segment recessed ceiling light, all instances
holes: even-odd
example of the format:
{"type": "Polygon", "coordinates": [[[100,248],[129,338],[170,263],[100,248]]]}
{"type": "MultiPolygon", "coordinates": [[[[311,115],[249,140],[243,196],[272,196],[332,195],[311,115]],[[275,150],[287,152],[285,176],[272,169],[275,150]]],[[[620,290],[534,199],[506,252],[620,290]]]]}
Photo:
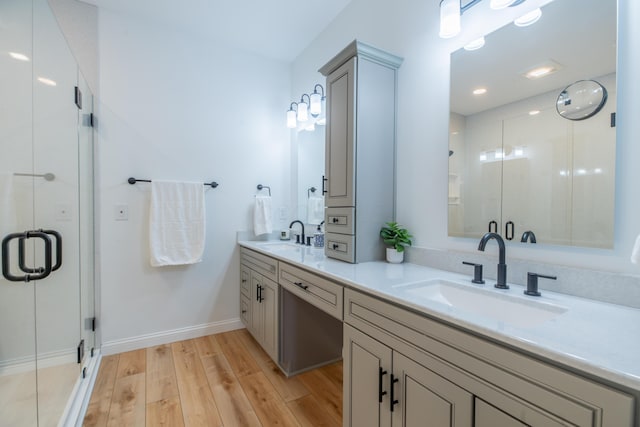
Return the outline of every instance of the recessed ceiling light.
{"type": "Polygon", "coordinates": [[[542,15],[542,12],[540,8],[534,10],[523,15],[515,20],[514,19],[514,24],[519,27],[525,27],[533,24],[539,20],[542,15]]]}
{"type": "Polygon", "coordinates": [[[485,88],[478,88],[474,90],[473,89],[473,94],[476,95],[482,95],[486,93],[487,91],[487,89],[485,88]]]}
{"type": "Polygon", "coordinates": [[[533,80],[547,76],[558,71],[564,67],[562,65],[550,59],[545,61],[534,65],[520,72],[523,77],[533,80]]]}
{"type": "Polygon", "coordinates": [[[57,86],[57,83],[54,81],[50,79],[42,77],[38,77],[37,80],[42,83],[49,86],[57,86]]]}
{"type": "Polygon", "coordinates": [[[23,54],[15,52],[9,52],[9,55],[14,59],[22,61],[29,61],[29,57],[23,54]]]}
{"type": "Polygon", "coordinates": [[[532,116],[540,114],[540,110],[530,110],[528,114],[532,116]]]}
{"type": "Polygon", "coordinates": [[[470,51],[476,50],[481,48],[485,45],[485,41],[484,36],[472,41],[466,45],[464,47],[465,50],[470,51]]]}

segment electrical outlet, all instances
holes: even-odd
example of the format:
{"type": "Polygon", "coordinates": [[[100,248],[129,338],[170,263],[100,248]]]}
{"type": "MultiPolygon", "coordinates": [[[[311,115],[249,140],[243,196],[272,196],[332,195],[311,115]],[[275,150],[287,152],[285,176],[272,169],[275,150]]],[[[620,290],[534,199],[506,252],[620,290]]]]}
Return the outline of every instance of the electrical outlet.
{"type": "Polygon", "coordinates": [[[128,220],[128,205],[124,204],[116,204],[114,208],[114,219],[118,221],[124,221],[128,220]]]}
{"type": "Polygon", "coordinates": [[[281,206],[278,211],[279,213],[279,220],[282,221],[286,221],[288,217],[288,208],[285,206],[281,206]]]}

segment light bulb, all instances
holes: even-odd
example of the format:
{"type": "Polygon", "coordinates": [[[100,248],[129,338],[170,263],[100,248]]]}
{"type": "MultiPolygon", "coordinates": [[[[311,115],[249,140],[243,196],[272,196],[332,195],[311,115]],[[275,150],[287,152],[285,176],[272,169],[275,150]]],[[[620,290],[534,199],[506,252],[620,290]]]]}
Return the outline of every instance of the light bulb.
{"type": "Polygon", "coordinates": [[[303,102],[299,102],[301,103],[298,103],[297,116],[297,120],[300,122],[306,122],[308,119],[308,107],[307,103],[303,102]]]}
{"type": "Polygon", "coordinates": [[[523,15],[515,20],[514,19],[514,24],[519,27],[525,27],[533,24],[539,20],[542,14],[540,7],[534,10],[523,15]]]}
{"type": "Polygon", "coordinates": [[[442,0],[440,4],[440,27],[439,36],[442,38],[450,38],[456,36],[461,31],[460,14],[460,0],[442,0]]]}
{"type": "Polygon", "coordinates": [[[517,0],[491,0],[490,4],[490,8],[496,10],[504,9],[504,8],[508,7],[513,4],[517,0]]]}
{"type": "Polygon", "coordinates": [[[317,93],[314,92],[314,93],[310,95],[310,103],[309,112],[313,117],[318,116],[321,112],[321,103],[322,99],[321,94],[317,93]]]}
{"type": "Polygon", "coordinates": [[[296,122],[296,112],[292,109],[291,109],[287,111],[287,127],[290,128],[296,128],[297,123],[296,122]]]}
{"type": "Polygon", "coordinates": [[[466,45],[464,47],[465,50],[470,51],[476,50],[482,48],[485,44],[485,40],[483,36],[479,38],[472,41],[466,45]]]}

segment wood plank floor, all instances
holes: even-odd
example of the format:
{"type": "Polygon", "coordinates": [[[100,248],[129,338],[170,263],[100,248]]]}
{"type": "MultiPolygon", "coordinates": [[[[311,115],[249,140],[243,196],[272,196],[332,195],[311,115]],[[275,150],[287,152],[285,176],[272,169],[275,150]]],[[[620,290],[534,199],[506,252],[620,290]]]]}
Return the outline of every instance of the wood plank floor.
{"type": "Polygon", "coordinates": [[[342,361],[287,379],[246,329],[234,331],[103,357],[83,426],[168,426],[172,427],[191,426],[314,426],[340,426],[342,422],[342,361]]]}

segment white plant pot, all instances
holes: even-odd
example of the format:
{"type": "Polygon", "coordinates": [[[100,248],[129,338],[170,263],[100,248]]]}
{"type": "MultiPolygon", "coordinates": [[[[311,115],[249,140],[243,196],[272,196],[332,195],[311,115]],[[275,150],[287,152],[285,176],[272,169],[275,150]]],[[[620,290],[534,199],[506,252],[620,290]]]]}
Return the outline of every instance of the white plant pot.
{"type": "Polygon", "coordinates": [[[387,262],[396,264],[398,263],[402,263],[404,258],[404,252],[399,252],[394,248],[386,248],[386,258],[387,262]]]}

